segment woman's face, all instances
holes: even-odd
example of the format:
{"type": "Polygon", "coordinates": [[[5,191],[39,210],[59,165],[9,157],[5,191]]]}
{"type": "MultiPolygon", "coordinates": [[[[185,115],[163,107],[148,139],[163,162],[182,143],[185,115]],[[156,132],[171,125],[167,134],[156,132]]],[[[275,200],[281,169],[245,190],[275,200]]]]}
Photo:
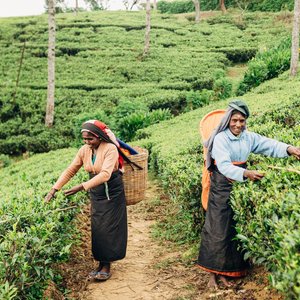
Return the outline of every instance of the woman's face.
{"type": "Polygon", "coordinates": [[[246,123],[246,118],[240,113],[236,113],[231,116],[231,117],[229,125],[229,128],[233,135],[238,136],[244,130],[246,123]]]}
{"type": "Polygon", "coordinates": [[[92,149],[97,149],[99,147],[101,140],[99,138],[88,132],[82,132],[82,137],[85,144],[90,145],[88,146],[92,149]]]}

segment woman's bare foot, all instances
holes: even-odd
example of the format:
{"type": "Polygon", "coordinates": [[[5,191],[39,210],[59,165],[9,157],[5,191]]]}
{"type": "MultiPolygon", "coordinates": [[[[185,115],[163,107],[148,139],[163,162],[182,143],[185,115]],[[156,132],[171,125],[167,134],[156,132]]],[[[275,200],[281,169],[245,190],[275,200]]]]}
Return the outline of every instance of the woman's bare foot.
{"type": "Polygon", "coordinates": [[[216,274],[212,273],[210,273],[210,278],[208,283],[208,287],[211,288],[217,288],[218,286],[216,278],[216,274]]]}
{"type": "Polygon", "coordinates": [[[221,275],[219,277],[222,283],[227,287],[232,287],[235,285],[233,283],[229,282],[225,276],[221,275]]]}
{"type": "Polygon", "coordinates": [[[102,263],[102,267],[100,271],[107,273],[110,273],[110,263],[102,263]]]}

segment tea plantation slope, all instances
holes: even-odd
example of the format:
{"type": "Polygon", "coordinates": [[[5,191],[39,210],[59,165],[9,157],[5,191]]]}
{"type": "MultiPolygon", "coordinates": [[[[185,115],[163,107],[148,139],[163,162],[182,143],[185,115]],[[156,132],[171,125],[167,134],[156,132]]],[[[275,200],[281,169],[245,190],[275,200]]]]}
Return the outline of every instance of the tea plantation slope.
{"type": "MultiPolygon", "coordinates": [[[[66,199],[60,192],[56,199],[45,205],[43,198],[64,168],[68,165],[75,154],[75,149],[66,149],[36,156],[19,162],[0,170],[0,180],[1,184],[0,195],[0,299],[41,299],[43,290],[48,280],[55,280],[60,277],[51,269],[52,263],[67,259],[71,245],[78,242],[76,238],[73,220],[75,215],[78,211],[79,207],[85,200],[84,194],[66,199]]],[[[82,182],[84,174],[79,173],[73,183],[82,182]]]]}
{"type": "MultiPolygon", "coordinates": [[[[153,13],[152,20],[150,55],[145,59],[141,59],[144,43],[144,34],[145,12],[85,12],[77,14],[57,14],[55,124],[51,130],[45,130],[44,123],[47,82],[47,16],[0,19],[0,152],[7,154],[19,154],[27,151],[34,152],[42,152],[69,146],[76,136],[74,130],[86,117],[99,118],[107,122],[116,131],[121,132],[122,119],[136,112],[145,114],[158,109],[168,109],[174,114],[178,114],[186,107],[188,94],[192,91],[209,90],[221,98],[231,91],[229,87],[225,94],[223,90],[231,85],[224,78],[223,71],[228,64],[247,61],[259,50],[275,44],[289,32],[289,22],[285,23],[280,13],[271,14],[255,13],[246,14],[243,18],[238,14],[218,15],[203,21],[198,26],[183,17],[153,13]],[[18,88],[15,88],[24,43],[25,47],[18,88]]],[[[168,117],[168,113],[162,113],[161,118],[157,117],[153,122],[168,117]]]]}
{"type": "MultiPolygon", "coordinates": [[[[253,168],[267,171],[267,176],[259,183],[251,183],[235,184],[232,199],[232,204],[236,214],[239,237],[246,252],[245,256],[250,258],[257,264],[263,264],[272,271],[272,284],[290,299],[299,299],[300,295],[300,264],[299,247],[300,243],[299,228],[300,223],[299,186],[299,177],[300,163],[292,158],[286,160],[266,158],[257,155],[250,157],[249,161],[253,168]],[[279,170],[273,169],[268,166],[278,166],[279,170]],[[287,171],[287,168],[296,170],[296,172],[287,171]]],[[[144,138],[134,143],[147,147],[150,151],[151,166],[161,180],[177,207],[175,215],[169,217],[169,223],[161,224],[162,230],[161,235],[180,243],[198,241],[203,218],[203,213],[200,207],[202,154],[202,148],[198,132],[199,121],[209,111],[227,106],[228,101],[222,101],[185,114],[140,131],[139,135],[144,138]]],[[[300,108],[300,76],[291,81],[288,77],[288,73],[284,73],[280,77],[262,85],[243,97],[248,104],[252,113],[248,123],[249,129],[261,134],[292,144],[300,146],[300,126],[299,122],[300,108]]]]}

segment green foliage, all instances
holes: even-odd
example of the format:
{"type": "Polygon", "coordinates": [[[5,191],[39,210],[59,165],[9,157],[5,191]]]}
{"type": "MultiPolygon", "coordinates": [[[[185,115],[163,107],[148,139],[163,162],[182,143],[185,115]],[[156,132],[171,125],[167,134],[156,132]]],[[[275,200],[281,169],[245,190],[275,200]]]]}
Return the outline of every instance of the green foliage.
{"type": "MultiPolygon", "coordinates": [[[[0,210],[1,214],[0,223],[0,291],[1,299],[12,299],[17,293],[17,299],[41,299],[45,283],[50,279],[55,280],[55,273],[52,269],[52,264],[67,259],[70,252],[71,245],[78,242],[74,236],[75,230],[73,218],[86,198],[82,195],[77,195],[71,199],[66,199],[61,193],[49,204],[44,203],[43,198],[49,190],[61,171],[67,166],[74,154],[74,150],[65,150],[58,153],[52,152],[15,163],[4,169],[0,170],[1,189],[0,194],[0,210]],[[69,208],[76,204],[75,208],[69,208]]],[[[83,176],[81,172],[74,182],[83,181],[83,176]]]]}
{"type": "Polygon", "coordinates": [[[0,282],[0,298],[4,300],[11,300],[15,299],[15,298],[17,294],[17,288],[12,285],[9,284],[7,280],[4,284],[1,284],[0,282]]]}
{"type": "Polygon", "coordinates": [[[294,6],[294,1],[292,0],[253,0],[255,1],[250,1],[250,3],[248,8],[251,10],[271,11],[279,11],[284,9],[293,10],[294,6]]]}
{"type": "Polygon", "coordinates": [[[238,63],[247,62],[253,58],[257,52],[257,49],[255,48],[248,48],[242,47],[244,48],[236,47],[231,47],[229,48],[225,48],[217,49],[218,52],[221,52],[225,54],[228,59],[229,60],[234,63],[238,63]]]}
{"type": "Polygon", "coordinates": [[[206,89],[203,89],[201,92],[197,91],[191,91],[187,93],[186,98],[187,105],[186,107],[186,111],[190,111],[198,108],[208,104],[213,98],[214,94],[214,92],[206,89]]]}
{"type": "Polygon", "coordinates": [[[6,167],[10,165],[11,164],[11,160],[9,156],[8,155],[0,154],[0,169],[4,167],[6,167]]]}
{"type": "MultiPolygon", "coordinates": [[[[53,129],[45,129],[43,124],[45,107],[47,74],[47,21],[46,16],[31,18],[0,20],[1,53],[0,70],[0,153],[17,154],[27,151],[41,152],[68,146],[78,137],[80,124],[87,119],[100,118],[127,139],[143,137],[137,144],[148,148],[151,155],[151,167],[162,181],[176,207],[161,227],[165,230],[164,237],[182,243],[197,241],[204,218],[200,203],[201,187],[202,148],[197,130],[200,119],[211,110],[225,107],[228,101],[212,102],[227,97],[231,92],[231,83],[225,79],[223,71],[231,62],[248,60],[258,48],[268,47],[288,33],[280,20],[274,23],[275,14],[245,13],[242,19],[233,15],[219,16],[204,21],[197,27],[187,19],[155,14],[152,21],[153,42],[150,55],[143,61],[139,60],[144,34],[144,18],[142,13],[123,14],[119,12],[81,13],[75,18],[73,14],[57,15],[57,78],[55,123],[53,129]],[[15,82],[22,43],[25,39],[27,43],[21,74],[20,83],[14,99],[15,82]],[[171,119],[171,114],[180,114],[188,106],[194,110],[171,119]],[[149,125],[170,118],[164,122],[144,128],[149,125]]],[[[50,264],[67,258],[71,244],[75,242],[73,220],[76,210],[68,209],[73,203],[61,194],[48,205],[44,204],[43,197],[74,154],[75,150],[59,150],[31,158],[0,170],[0,298],[40,299],[46,280],[56,277],[50,264]]],[[[287,172],[272,172],[259,184],[247,183],[236,188],[233,199],[238,222],[237,229],[248,256],[257,263],[264,263],[272,270],[273,285],[288,295],[299,296],[299,255],[299,230],[299,206],[296,201],[299,189],[295,182],[299,181],[298,175],[287,172]]],[[[245,96],[253,116],[251,126],[258,132],[292,144],[299,144],[299,114],[300,84],[299,77],[290,82],[285,74],[278,79],[263,84],[250,95],[245,96]]],[[[255,157],[250,161],[265,170],[270,163],[285,168],[286,164],[298,169],[298,163],[291,160],[278,161],[255,157]]],[[[270,59],[262,69],[262,73],[278,74],[277,67],[283,60],[279,54],[274,62],[270,59]]],[[[74,197],[74,203],[83,203],[82,194],[74,197]]],[[[75,181],[82,182],[83,178],[80,173],[75,181]]]]}
{"type": "Polygon", "coordinates": [[[223,77],[219,79],[218,79],[215,81],[214,82],[213,89],[215,96],[216,99],[225,99],[230,97],[232,93],[232,83],[227,78],[223,77]]]}
{"type": "Polygon", "coordinates": [[[136,112],[131,114],[124,117],[119,120],[119,127],[118,136],[123,140],[134,140],[136,132],[140,129],[144,128],[164,120],[170,119],[172,116],[169,109],[159,109],[151,112],[143,113],[145,112],[136,112]]]}
{"type": "MultiPolygon", "coordinates": [[[[258,264],[263,264],[273,272],[272,277],[272,282],[275,287],[286,295],[290,299],[297,299],[299,296],[299,280],[300,260],[299,253],[300,237],[298,228],[300,224],[300,208],[298,199],[299,189],[298,184],[300,177],[297,173],[291,172],[284,167],[285,163],[278,161],[278,159],[261,159],[253,158],[256,164],[259,164],[259,169],[266,172],[265,178],[260,182],[250,182],[243,186],[235,186],[233,191],[232,202],[238,224],[239,237],[246,251],[246,257],[251,257],[254,262],[258,264]],[[280,171],[270,169],[269,166],[282,166],[280,171]]],[[[298,137],[300,133],[300,124],[296,121],[300,111],[300,103],[299,98],[295,102],[287,105],[282,105],[265,114],[259,114],[249,125],[253,131],[259,131],[264,134],[287,142],[294,145],[299,145],[298,137]]],[[[298,164],[291,158],[288,163],[294,169],[299,170],[298,164]]],[[[257,165],[253,166],[257,170],[257,165]]]]}
{"type": "Polygon", "coordinates": [[[195,7],[193,1],[175,1],[171,2],[167,1],[158,1],[157,5],[158,11],[159,9],[161,13],[169,13],[174,14],[191,12],[195,10],[195,7]]]}
{"type": "MultiPolygon", "coordinates": [[[[163,15],[158,13],[152,16],[150,55],[141,61],[140,56],[143,50],[144,34],[144,12],[81,12],[77,15],[65,13],[57,15],[56,50],[56,85],[54,126],[50,129],[45,129],[44,122],[47,93],[47,16],[0,19],[0,53],[1,57],[0,66],[0,154],[18,155],[28,151],[36,153],[48,151],[73,145],[79,134],[81,122],[87,119],[99,118],[108,124],[116,133],[122,130],[121,118],[134,113],[146,114],[158,109],[169,109],[174,116],[195,108],[208,100],[218,100],[230,95],[230,83],[223,79],[215,77],[215,70],[225,70],[231,63],[246,61],[252,57],[257,49],[272,45],[288,32],[282,20],[274,21],[277,15],[256,13],[245,13],[242,20],[239,12],[210,18],[201,22],[201,26],[196,26],[184,16],[163,15]],[[24,40],[26,44],[19,85],[16,91],[15,84],[24,40]],[[215,93],[211,99],[211,92],[215,93]]],[[[211,5],[218,5],[217,1],[212,1],[211,5]]],[[[152,122],[143,121],[143,126],[152,122]]],[[[132,132],[130,136],[134,137],[136,133],[132,132]]]]}
{"type": "MultiPolygon", "coordinates": [[[[227,8],[239,8],[244,10],[257,11],[279,11],[284,9],[293,10],[294,6],[294,1],[290,0],[286,1],[287,0],[226,0],[225,4],[227,8]]],[[[182,0],[182,1],[177,0],[172,2],[163,0],[158,2],[158,9],[163,13],[169,13],[173,14],[193,12],[195,9],[193,1],[182,0]]],[[[215,0],[209,1],[199,0],[202,11],[211,10],[215,10],[219,9],[219,1],[215,0]]]]}
{"type": "Polygon", "coordinates": [[[248,69],[244,76],[244,78],[241,82],[238,88],[237,93],[238,95],[242,95],[248,91],[252,88],[258,86],[263,82],[272,78],[276,77],[280,74],[289,69],[290,66],[291,52],[290,53],[291,42],[290,38],[285,38],[278,46],[262,52],[259,52],[256,56],[248,65],[248,69]]]}

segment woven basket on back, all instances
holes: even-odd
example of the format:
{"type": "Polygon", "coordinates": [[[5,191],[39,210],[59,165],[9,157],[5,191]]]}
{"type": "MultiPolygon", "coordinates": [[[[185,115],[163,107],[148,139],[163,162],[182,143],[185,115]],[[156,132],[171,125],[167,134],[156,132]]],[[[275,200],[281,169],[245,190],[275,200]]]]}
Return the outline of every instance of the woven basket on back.
{"type": "Polygon", "coordinates": [[[138,147],[133,147],[139,154],[127,156],[130,160],[138,165],[144,169],[140,170],[137,167],[133,166],[133,168],[126,162],[124,162],[124,168],[125,170],[123,176],[124,187],[125,191],[126,201],[127,205],[132,205],[137,203],[141,201],[145,198],[145,193],[147,185],[148,161],[148,150],[138,147]]]}

